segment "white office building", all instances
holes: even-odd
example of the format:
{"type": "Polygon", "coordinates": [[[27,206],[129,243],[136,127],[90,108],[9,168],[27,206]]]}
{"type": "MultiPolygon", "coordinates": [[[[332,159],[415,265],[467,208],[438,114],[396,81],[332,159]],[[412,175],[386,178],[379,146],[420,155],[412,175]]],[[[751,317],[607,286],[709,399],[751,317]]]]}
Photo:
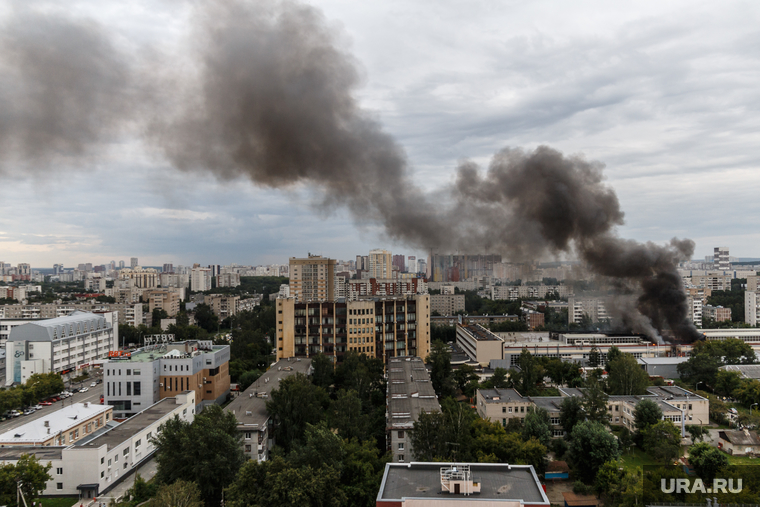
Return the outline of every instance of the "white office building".
{"type": "Polygon", "coordinates": [[[118,319],[115,313],[96,314],[77,311],[68,316],[28,323],[12,328],[5,346],[6,354],[6,385],[25,382],[32,374],[52,372],[62,374],[90,366],[93,362],[108,359],[108,352],[116,349],[118,341],[118,319]]]}

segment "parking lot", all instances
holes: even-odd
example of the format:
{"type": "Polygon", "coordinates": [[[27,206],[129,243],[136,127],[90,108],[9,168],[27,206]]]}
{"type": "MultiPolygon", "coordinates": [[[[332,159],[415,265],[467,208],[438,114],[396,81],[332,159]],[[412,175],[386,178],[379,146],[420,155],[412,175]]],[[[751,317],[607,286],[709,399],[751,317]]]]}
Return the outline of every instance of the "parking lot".
{"type": "MultiPolygon", "coordinates": [[[[76,403],[89,402],[98,404],[104,388],[102,383],[94,387],[90,387],[91,382],[101,377],[96,375],[81,383],[75,383],[71,384],[71,388],[87,387],[88,391],[84,393],[76,393],[70,397],[54,403],[50,406],[46,406],[30,415],[23,415],[0,422],[0,433],[3,433],[31,421],[48,416],[54,412],[64,407],[76,403]]],[[[67,381],[66,385],[69,390],[69,385],[67,381]]]]}

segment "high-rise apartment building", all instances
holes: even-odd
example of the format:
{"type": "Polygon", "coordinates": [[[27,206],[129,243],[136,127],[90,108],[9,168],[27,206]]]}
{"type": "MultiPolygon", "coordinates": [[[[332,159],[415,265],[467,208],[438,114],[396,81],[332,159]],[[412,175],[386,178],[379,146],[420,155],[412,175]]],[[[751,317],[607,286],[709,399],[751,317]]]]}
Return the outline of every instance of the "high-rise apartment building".
{"type": "Polygon", "coordinates": [[[124,269],[125,267],[125,261],[121,260],[120,262],[119,260],[118,266],[119,264],[119,269],[124,269]]]}
{"type": "Polygon", "coordinates": [[[173,273],[174,271],[173,264],[171,263],[164,263],[162,268],[162,272],[165,273],[173,273]]]}
{"type": "Polygon", "coordinates": [[[393,255],[393,262],[392,260],[393,266],[397,267],[399,272],[406,272],[406,266],[405,257],[402,253],[398,255],[393,255]]]}
{"type": "Polygon", "coordinates": [[[190,276],[190,289],[194,292],[202,292],[210,290],[212,287],[212,276],[210,268],[193,267],[190,276]]]}
{"type": "Polygon", "coordinates": [[[715,247],[714,250],[713,262],[716,269],[723,271],[731,270],[731,264],[729,258],[729,247],[715,247]]]}
{"type": "Polygon", "coordinates": [[[131,258],[130,265],[131,263],[131,268],[133,268],[133,269],[139,265],[138,260],[138,258],[131,258]]]}
{"type": "Polygon", "coordinates": [[[290,294],[296,302],[315,301],[330,301],[334,299],[335,281],[335,270],[336,260],[316,255],[309,254],[307,258],[290,258],[289,264],[290,280],[290,294]]]}
{"type": "Polygon", "coordinates": [[[277,338],[276,347],[277,359],[293,357],[308,357],[321,353],[328,355],[336,362],[340,362],[345,353],[352,351],[383,359],[386,365],[392,357],[409,356],[427,357],[430,351],[430,297],[426,294],[399,298],[381,298],[353,301],[332,301],[298,302],[293,298],[277,298],[277,338]]]}
{"type": "Polygon", "coordinates": [[[464,281],[476,277],[492,277],[494,274],[494,266],[501,263],[501,255],[469,255],[465,254],[451,255],[431,253],[430,258],[429,275],[430,281],[440,282],[457,281],[464,281]]]}
{"type": "Polygon", "coordinates": [[[180,296],[177,291],[169,290],[152,290],[144,293],[143,298],[149,300],[149,312],[153,312],[155,308],[163,309],[169,317],[174,317],[179,313],[180,307],[180,296]]]}
{"type": "Polygon", "coordinates": [[[391,252],[387,250],[377,249],[369,251],[369,278],[384,279],[388,279],[393,277],[393,258],[391,252]]]}
{"type": "Polygon", "coordinates": [[[416,256],[408,256],[407,269],[408,273],[418,273],[417,265],[416,256]]]}

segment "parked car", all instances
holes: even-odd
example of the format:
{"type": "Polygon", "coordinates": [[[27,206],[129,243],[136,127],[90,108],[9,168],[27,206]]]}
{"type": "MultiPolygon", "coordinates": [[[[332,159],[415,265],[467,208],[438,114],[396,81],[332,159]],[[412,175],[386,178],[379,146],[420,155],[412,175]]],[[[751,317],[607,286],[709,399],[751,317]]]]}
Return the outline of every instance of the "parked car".
{"type": "Polygon", "coordinates": [[[18,417],[23,414],[22,413],[22,412],[18,410],[15,410],[11,411],[11,417],[18,417]]]}
{"type": "Polygon", "coordinates": [[[74,388],[70,391],[72,394],[80,392],[80,389],[78,388],[74,388]]]}
{"type": "Polygon", "coordinates": [[[79,392],[86,392],[90,389],[88,387],[84,387],[80,389],[79,388],[79,392]]]}
{"type": "Polygon", "coordinates": [[[44,407],[40,404],[38,404],[31,408],[34,408],[36,410],[40,410],[44,407]]]}
{"type": "Polygon", "coordinates": [[[93,381],[90,385],[90,387],[95,387],[97,386],[97,382],[95,382],[93,381]]]}
{"type": "Polygon", "coordinates": [[[96,384],[100,384],[104,381],[101,379],[97,379],[96,382],[96,384]]]}
{"type": "Polygon", "coordinates": [[[52,402],[48,400],[40,402],[40,405],[45,406],[51,406],[52,404],[52,402]]]}
{"type": "Polygon", "coordinates": [[[34,413],[35,411],[35,409],[33,408],[27,408],[23,413],[23,415],[30,415],[34,413]]]}

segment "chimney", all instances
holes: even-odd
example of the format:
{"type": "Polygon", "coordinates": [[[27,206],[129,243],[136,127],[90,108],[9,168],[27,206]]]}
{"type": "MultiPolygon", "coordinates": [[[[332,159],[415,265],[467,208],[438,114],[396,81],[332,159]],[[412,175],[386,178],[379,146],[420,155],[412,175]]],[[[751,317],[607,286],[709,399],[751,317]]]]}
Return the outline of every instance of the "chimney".
{"type": "Polygon", "coordinates": [[[50,421],[46,420],[44,422],[44,427],[48,427],[49,429],[49,422],[50,421]]]}

